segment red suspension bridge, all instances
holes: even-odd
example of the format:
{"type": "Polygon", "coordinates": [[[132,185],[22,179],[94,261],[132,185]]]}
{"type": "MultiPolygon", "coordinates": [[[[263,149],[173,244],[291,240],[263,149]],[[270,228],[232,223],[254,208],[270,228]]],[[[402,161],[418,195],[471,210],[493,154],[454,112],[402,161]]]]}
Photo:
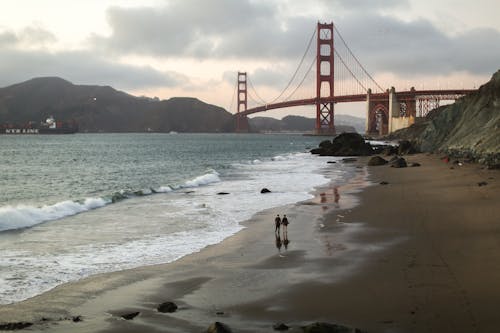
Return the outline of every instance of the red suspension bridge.
{"type": "Polygon", "coordinates": [[[455,100],[473,91],[469,89],[425,90],[416,90],[412,88],[407,91],[396,92],[394,88],[384,89],[372,77],[353,53],[333,23],[318,23],[309,41],[305,52],[297,68],[285,88],[272,100],[266,101],[259,96],[246,72],[238,72],[236,92],[237,100],[236,129],[241,132],[248,131],[248,115],[269,110],[291,107],[311,105],[316,105],[316,118],[315,133],[320,134],[335,134],[334,117],[334,107],[336,103],[361,102],[366,101],[366,133],[383,135],[411,125],[417,117],[423,117],[431,110],[439,106],[441,100],[455,100]],[[297,92],[312,81],[311,77],[314,72],[316,84],[314,97],[302,99],[295,97],[297,92]],[[311,52],[313,41],[316,36],[316,53],[309,65],[303,63],[307,56],[311,52]],[[304,74],[300,80],[298,75],[304,64],[305,66],[304,74]],[[256,106],[248,108],[249,98],[256,106]],[[298,81],[297,87],[291,89],[293,81],[298,81]]]}

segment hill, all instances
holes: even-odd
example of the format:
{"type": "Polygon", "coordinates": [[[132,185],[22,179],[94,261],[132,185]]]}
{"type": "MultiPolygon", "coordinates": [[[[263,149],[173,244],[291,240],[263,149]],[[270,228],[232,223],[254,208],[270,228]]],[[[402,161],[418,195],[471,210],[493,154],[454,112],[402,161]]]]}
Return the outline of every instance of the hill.
{"type": "Polygon", "coordinates": [[[233,116],[222,108],[208,104],[194,98],[172,98],[168,100],[162,100],[133,96],[106,86],[84,85],[75,85],[63,79],[55,77],[45,77],[34,79],[0,89],[0,123],[24,124],[30,121],[40,122],[50,116],[54,116],[58,120],[77,120],[80,132],[143,132],[147,131],[164,132],[174,131],[185,132],[220,132],[233,131],[234,127],[233,116]]]}
{"type": "MultiPolygon", "coordinates": [[[[287,116],[280,120],[268,117],[255,117],[248,120],[253,131],[270,131],[274,132],[287,131],[310,132],[315,128],[315,118],[310,118],[299,116],[287,116]]],[[[340,115],[335,115],[335,125],[337,133],[346,132],[364,132],[365,123],[364,119],[346,115],[338,114],[340,115]]]]}
{"type": "Polygon", "coordinates": [[[463,97],[452,104],[441,107],[429,113],[425,120],[408,128],[395,132],[390,138],[405,139],[413,141],[423,152],[442,152],[454,156],[467,158],[491,165],[500,165],[500,70],[493,75],[490,81],[480,87],[478,91],[463,97]]]}

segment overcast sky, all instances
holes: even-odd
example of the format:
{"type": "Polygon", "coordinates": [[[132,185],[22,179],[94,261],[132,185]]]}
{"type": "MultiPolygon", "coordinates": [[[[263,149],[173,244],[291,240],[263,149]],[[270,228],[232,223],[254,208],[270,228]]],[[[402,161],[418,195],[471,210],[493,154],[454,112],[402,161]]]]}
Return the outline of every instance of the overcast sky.
{"type": "MultiPolygon", "coordinates": [[[[414,86],[418,88],[471,88],[486,82],[500,66],[500,2],[496,0],[379,0],[120,0],[3,0],[0,15],[0,86],[5,86],[41,76],[58,76],[77,84],[109,85],[135,95],[157,96],[164,99],[176,96],[191,96],[228,109],[231,104],[237,71],[247,71],[255,88],[263,99],[271,100],[286,86],[302,56],[317,22],[334,22],[351,49],[370,73],[384,88],[395,86],[399,91],[414,86]]],[[[311,75],[306,81],[310,83],[300,97],[312,97],[314,86],[311,75]]],[[[356,111],[360,106],[340,108],[339,112],[363,115],[364,110],[356,111]]],[[[278,111],[267,114],[279,117],[295,111],[278,111]]]]}

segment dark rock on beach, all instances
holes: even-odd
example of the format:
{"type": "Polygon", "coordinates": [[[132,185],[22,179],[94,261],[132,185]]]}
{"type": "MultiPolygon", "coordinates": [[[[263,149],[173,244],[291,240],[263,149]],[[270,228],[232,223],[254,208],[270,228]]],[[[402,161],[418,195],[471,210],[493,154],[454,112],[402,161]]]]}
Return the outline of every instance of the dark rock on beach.
{"type": "Polygon", "coordinates": [[[121,316],[122,318],[126,320],[131,320],[138,316],[141,313],[139,312],[132,312],[134,313],[130,313],[122,315],[121,316]]]}
{"type": "Polygon", "coordinates": [[[25,328],[29,327],[33,325],[33,323],[27,322],[12,322],[10,323],[4,323],[0,324],[0,330],[7,331],[21,330],[25,328]]]}
{"type": "Polygon", "coordinates": [[[356,133],[342,133],[334,138],[332,141],[328,140],[323,141],[319,144],[319,148],[311,150],[311,153],[315,154],[319,154],[321,156],[364,156],[371,155],[373,151],[371,145],[365,142],[364,138],[360,135],[356,133]]]}
{"type": "Polygon", "coordinates": [[[270,193],[272,192],[268,189],[266,188],[262,188],[264,189],[261,189],[260,193],[262,194],[266,193],[270,193]]]}
{"type": "Polygon", "coordinates": [[[322,322],[315,322],[317,323],[310,324],[306,326],[302,327],[304,333],[359,333],[363,333],[363,332],[357,329],[353,329],[342,325],[326,323],[322,322]]]}
{"type": "Polygon", "coordinates": [[[82,316],[78,315],[80,316],[76,316],[72,317],[72,321],[76,323],[77,322],[81,322],[83,321],[82,316]]]}
{"type": "Polygon", "coordinates": [[[220,322],[215,322],[211,324],[206,331],[206,333],[230,333],[232,332],[230,328],[226,325],[220,322]]]}
{"type": "Polygon", "coordinates": [[[225,192],[218,192],[217,195],[227,195],[231,193],[225,192]]]}
{"type": "Polygon", "coordinates": [[[285,325],[287,324],[281,323],[277,323],[273,325],[273,329],[277,331],[285,331],[289,329],[289,326],[285,325]]]}
{"type": "Polygon", "coordinates": [[[161,304],[157,307],[158,312],[165,313],[171,313],[175,312],[178,308],[178,307],[175,303],[171,302],[165,302],[161,304]]]}
{"type": "Polygon", "coordinates": [[[377,166],[384,165],[388,163],[388,161],[383,158],[379,156],[375,156],[371,158],[370,159],[368,162],[368,166],[377,166]]]}
{"type": "Polygon", "coordinates": [[[390,162],[390,166],[394,168],[403,168],[407,167],[407,164],[405,159],[401,157],[398,158],[394,160],[395,161],[390,162]]]}

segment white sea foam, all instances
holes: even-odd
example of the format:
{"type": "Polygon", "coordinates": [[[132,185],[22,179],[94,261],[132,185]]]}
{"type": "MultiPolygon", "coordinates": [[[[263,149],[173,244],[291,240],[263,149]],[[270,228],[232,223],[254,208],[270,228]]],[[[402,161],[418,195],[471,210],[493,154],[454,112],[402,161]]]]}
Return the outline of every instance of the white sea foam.
{"type": "Polygon", "coordinates": [[[110,202],[100,198],[87,198],[82,203],[68,200],[51,205],[45,205],[41,207],[37,207],[25,205],[9,206],[0,207],[0,231],[4,231],[29,227],[48,221],[55,220],[105,206],[110,202]]]}
{"type": "Polygon", "coordinates": [[[212,172],[199,176],[193,179],[186,182],[182,187],[185,188],[193,187],[197,187],[210,184],[213,183],[220,182],[219,172],[218,174],[216,171],[212,171],[212,172]]]}
{"type": "Polygon", "coordinates": [[[169,186],[162,186],[155,190],[155,191],[159,193],[168,193],[173,191],[173,189],[169,186]]]}
{"type": "MultiPolygon", "coordinates": [[[[41,226],[36,226],[23,234],[25,246],[17,242],[5,243],[0,260],[0,267],[8,264],[9,270],[0,270],[0,279],[7,282],[0,285],[1,304],[17,301],[33,296],[65,282],[72,281],[94,274],[151,264],[171,262],[185,255],[199,251],[209,245],[218,243],[244,228],[240,223],[260,211],[305,200],[312,197],[310,190],[330,181],[318,171],[326,165],[326,161],[332,159],[302,154],[288,154],[254,163],[236,163],[224,173],[212,171],[184,183],[179,189],[192,188],[189,194],[166,186],[155,189],[156,195],[140,196],[82,214],[74,215],[86,209],[98,208],[108,203],[101,199],[89,199],[82,203],[64,202],[44,208],[22,207],[0,209],[0,221],[5,221],[4,217],[22,213],[31,218],[25,221],[25,226],[33,226],[33,216],[40,217],[38,221],[67,216],[72,213],[74,216],[41,226]],[[272,192],[264,195],[259,192],[264,186],[272,192]],[[219,196],[218,192],[227,192],[231,195],[219,196]]],[[[24,222],[11,220],[17,227],[24,222]]],[[[340,170],[335,176],[343,177],[340,170]]]]}

